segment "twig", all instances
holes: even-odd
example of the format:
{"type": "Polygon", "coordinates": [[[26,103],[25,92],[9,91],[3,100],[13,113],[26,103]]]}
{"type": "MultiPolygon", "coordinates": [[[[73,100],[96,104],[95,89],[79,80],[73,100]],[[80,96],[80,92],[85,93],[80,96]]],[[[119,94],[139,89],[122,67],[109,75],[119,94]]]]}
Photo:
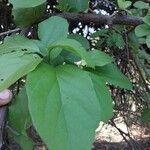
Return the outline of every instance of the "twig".
{"type": "Polygon", "coordinates": [[[20,28],[16,28],[16,29],[11,30],[0,33],[0,36],[3,36],[8,34],[15,33],[21,31],[21,29],[20,28]]]}
{"type": "Polygon", "coordinates": [[[130,147],[132,147],[132,146],[128,140],[127,141],[126,136],[129,137],[129,134],[124,132],[119,128],[118,128],[113,120],[111,120],[111,124],[117,129],[123,138],[130,147]]]}
{"type": "Polygon", "coordinates": [[[129,133],[127,133],[123,132],[120,128],[119,129],[113,120],[111,120],[112,125],[117,129],[123,138],[132,149],[133,145],[137,150],[141,150],[142,147],[142,150],[146,150],[143,146],[138,143],[131,137],[129,133]],[[131,143],[127,140],[126,136],[130,139],[131,143]],[[132,143],[134,144],[131,144],[132,143]]]}
{"type": "Polygon", "coordinates": [[[138,65],[135,57],[137,56],[133,56],[135,55],[130,51],[129,50],[130,54],[131,58],[132,56],[132,60],[133,60],[139,74],[144,85],[147,92],[150,93],[150,90],[145,80],[141,70],[138,65]]]}
{"type": "Polygon", "coordinates": [[[130,56],[129,49],[128,36],[126,32],[125,33],[125,47],[127,54],[127,59],[129,65],[129,60],[130,56]]]}

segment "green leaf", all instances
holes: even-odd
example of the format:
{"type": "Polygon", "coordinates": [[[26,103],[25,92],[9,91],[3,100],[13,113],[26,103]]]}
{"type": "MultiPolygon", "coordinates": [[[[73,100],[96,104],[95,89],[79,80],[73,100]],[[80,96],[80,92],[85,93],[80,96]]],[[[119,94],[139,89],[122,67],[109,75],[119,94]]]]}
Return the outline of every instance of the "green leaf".
{"type": "Polygon", "coordinates": [[[149,4],[145,2],[141,1],[136,1],[138,2],[135,2],[133,6],[139,9],[146,9],[150,8],[149,4]]]}
{"type": "Polygon", "coordinates": [[[74,54],[70,52],[64,50],[61,52],[61,56],[65,59],[63,60],[68,63],[73,63],[81,61],[81,58],[74,54]]]}
{"type": "Polygon", "coordinates": [[[30,127],[32,125],[30,116],[28,108],[28,98],[26,93],[26,89],[24,87],[19,93],[15,99],[9,107],[8,121],[8,125],[18,134],[24,134],[26,133],[26,129],[30,127]]]}
{"type": "Polygon", "coordinates": [[[90,72],[90,76],[93,84],[93,87],[97,96],[98,100],[99,99],[101,110],[101,121],[105,122],[107,123],[110,118],[111,118],[113,114],[112,115],[113,110],[112,99],[109,91],[105,84],[106,83],[102,81],[101,77],[98,76],[90,72]],[[104,110],[105,108],[105,112],[104,114],[104,110]]]}
{"type": "Polygon", "coordinates": [[[49,63],[52,65],[55,66],[61,65],[65,62],[64,58],[60,55],[59,55],[49,63]]]}
{"type": "Polygon", "coordinates": [[[62,49],[60,48],[56,48],[52,49],[52,51],[50,53],[50,64],[54,66],[60,65],[64,63],[64,61],[65,61],[63,56],[61,55],[62,51],[62,49]]]}
{"type": "Polygon", "coordinates": [[[89,52],[88,52],[90,57],[91,57],[96,67],[97,66],[103,66],[112,62],[113,60],[109,55],[99,50],[95,50],[97,49],[93,50],[89,52]]]}
{"type": "Polygon", "coordinates": [[[88,54],[88,53],[83,47],[80,43],[75,40],[71,39],[62,39],[58,41],[57,42],[50,45],[49,46],[49,50],[52,50],[54,48],[59,47],[63,49],[73,53],[75,54],[84,60],[85,60],[85,61],[89,67],[94,67],[95,65],[95,64],[91,58],[88,54]]]}
{"type": "Polygon", "coordinates": [[[142,114],[141,118],[142,116],[141,120],[142,118],[142,121],[147,123],[150,122],[150,108],[147,108],[146,110],[145,108],[142,114]]]}
{"type": "Polygon", "coordinates": [[[38,52],[40,53],[38,46],[33,42],[32,41],[28,39],[23,36],[19,35],[14,35],[16,36],[12,36],[5,38],[4,43],[5,44],[1,44],[0,47],[0,55],[12,52],[20,51],[21,53],[21,51],[27,53],[34,52],[38,52]]]}
{"type": "MultiPolygon", "coordinates": [[[[81,58],[70,52],[63,50],[61,53],[61,55],[64,59],[65,62],[69,63],[73,63],[81,61],[81,58]]],[[[68,38],[73,39],[74,39],[79,42],[81,42],[79,43],[83,45],[82,46],[86,49],[90,49],[90,46],[88,40],[82,36],[78,34],[72,34],[68,35],[68,38]]]]}
{"type": "Polygon", "coordinates": [[[132,89],[132,85],[128,78],[113,64],[109,64],[107,65],[106,65],[102,67],[97,67],[96,70],[96,74],[100,76],[101,78],[107,82],[116,86],[118,86],[122,88],[128,89],[132,89]]]}
{"type": "Polygon", "coordinates": [[[33,150],[34,144],[32,141],[32,139],[31,139],[26,135],[28,134],[24,135],[26,134],[16,134],[15,131],[13,131],[10,127],[8,131],[7,129],[9,136],[9,138],[14,140],[15,142],[19,144],[19,150],[33,150]]]}
{"type": "Polygon", "coordinates": [[[14,9],[15,8],[24,8],[35,7],[44,3],[45,2],[47,1],[45,0],[27,0],[23,1],[17,0],[9,0],[10,3],[13,4],[14,9]]]}
{"type": "Polygon", "coordinates": [[[139,37],[145,36],[149,35],[150,31],[150,26],[147,25],[147,24],[143,24],[138,26],[135,28],[135,34],[139,37]]]}
{"type": "Polygon", "coordinates": [[[23,27],[27,27],[34,23],[37,20],[42,16],[46,8],[46,0],[27,0],[23,1],[17,0],[9,0],[9,2],[13,4],[13,13],[15,21],[17,25],[23,27]]]}
{"type": "Polygon", "coordinates": [[[112,38],[114,45],[118,48],[124,48],[125,44],[124,40],[123,39],[122,35],[119,34],[115,32],[112,32],[112,38]]]}
{"type": "Polygon", "coordinates": [[[32,150],[33,148],[33,144],[30,138],[27,136],[26,131],[31,125],[32,125],[30,116],[28,108],[28,99],[27,97],[25,88],[23,88],[19,93],[18,95],[10,106],[9,108],[8,121],[9,128],[11,129],[10,132],[10,133],[13,137],[16,142],[23,148],[21,149],[28,150],[32,150]]]}
{"type": "Polygon", "coordinates": [[[131,1],[121,0],[117,0],[118,5],[120,9],[125,10],[130,6],[131,6],[132,2],[131,1]]]}
{"type": "Polygon", "coordinates": [[[122,36],[118,34],[116,41],[116,47],[122,49],[125,47],[125,43],[122,36]]]}
{"type": "Polygon", "coordinates": [[[29,109],[32,119],[34,125],[42,138],[47,145],[51,150],[90,150],[94,139],[95,131],[98,125],[100,120],[107,121],[112,115],[112,102],[110,94],[105,86],[104,82],[98,77],[89,73],[78,68],[72,65],[64,65],[54,68],[47,64],[41,64],[36,70],[30,73],[27,77],[27,84],[26,82],[27,93],[29,100],[29,109]]]}
{"type": "Polygon", "coordinates": [[[150,27],[150,9],[147,14],[143,19],[144,22],[149,25],[149,29],[150,27]]]}
{"type": "Polygon", "coordinates": [[[106,41],[107,46],[110,47],[115,46],[115,42],[113,37],[111,36],[109,36],[106,41]]]}
{"type": "Polygon", "coordinates": [[[149,49],[150,47],[150,33],[146,38],[146,43],[149,49]]]}
{"type": "Polygon", "coordinates": [[[95,46],[97,47],[95,48],[102,48],[103,45],[104,47],[106,40],[105,38],[100,38],[102,39],[98,40],[95,46]]]}
{"type": "Polygon", "coordinates": [[[107,29],[102,29],[94,33],[89,37],[94,38],[101,36],[102,36],[106,37],[104,36],[108,37],[108,34],[109,30],[107,29]]]}
{"type": "Polygon", "coordinates": [[[88,0],[59,0],[59,5],[56,7],[62,11],[79,12],[84,11],[88,9],[89,3],[88,5],[88,0]]]}
{"type": "Polygon", "coordinates": [[[146,40],[145,37],[141,37],[143,38],[139,38],[138,41],[139,44],[146,44],[146,40]]]}
{"type": "Polygon", "coordinates": [[[123,38],[121,34],[122,30],[122,27],[119,28],[118,26],[118,29],[116,25],[116,30],[120,30],[120,34],[115,32],[116,31],[110,31],[106,42],[107,44],[107,46],[112,47],[116,47],[120,49],[123,49],[125,45],[124,39],[123,38]]]}
{"type": "Polygon", "coordinates": [[[35,40],[31,39],[33,40],[29,40],[35,43],[38,47],[40,51],[40,53],[44,56],[48,55],[47,54],[47,47],[39,40],[35,40]]]}
{"type": "Polygon", "coordinates": [[[28,27],[37,21],[44,13],[44,11],[46,7],[45,3],[43,4],[38,6],[34,8],[18,8],[13,10],[13,14],[16,25],[23,28],[28,27]]]}
{"type": "Polygon", "coordinates": [[[0,91],[5,90],[3,89],[7,88],[14,83],[20,78],[27,74],[36,68],[37,65],[41,62],[41,58],[38,56],[34,54],[24,54],[21,52],[15,52],[6,54],[0,56],[0,91]]]}
{"type": "Polygon", "coordinates": [[[62,49],[60,48],[54,48],[50,53],[50,59],[53,60],[59,56],[62,51],[62,49]]]}
{"type": "Polygon", "coordinates": [[[129,35],[129,44],[132,45],[130,46],[135,45],[135,47],[139,47],[140,46],[137,36],[136,37],[135,32],[130,32],[129,35]]]}
{"type": "Polygon", "coordinates": [[[78,34],[72,34],[68,35],[69,40],[70,39],[74,39],[80,43],[81,43],[84,48],[86,49],[90,49],[89,41],[84,37],[78,34]]]}
{"type": "Polygon", "coordinates": [[[17,136],[13,136],[15,141],[18,143],[21,148],[21,150],[33,150],[34,144],[32,141],[33,140],[28,137],[27,138],[27,134],[26,136],[24,135],[17,135],[19,136],[15,135],[17,136]]]}
{"type": "Polygon", "coordinates": [[[129,45],[132,50],[134,54],[137,54],[139,50],[140,44],[139,39],[141,38],[137,38],[137,35],[136,37],[135,32],[130,32],[128,35],[129,41],[129,45]]]}
{"type": "Polygon", "coordinates": [[[52,17],[40,23],[38,27],[38,35],[43,44],[46,45],[46,46],[51,44],[62,38],[66,38],[68,33],[68,24],[66,20],[60,17],[54,16],[56,17],[52,17]]]}

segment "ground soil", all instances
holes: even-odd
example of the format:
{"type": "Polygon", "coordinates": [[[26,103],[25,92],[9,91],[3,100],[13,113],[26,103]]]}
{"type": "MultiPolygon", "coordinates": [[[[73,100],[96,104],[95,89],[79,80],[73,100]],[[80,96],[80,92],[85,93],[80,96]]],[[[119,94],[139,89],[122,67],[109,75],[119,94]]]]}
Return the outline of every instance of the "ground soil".
{"type": "MultiPolygon", "coordinates": [[[[150,122],[149,124],[145,124],[141,123],[141,124],[138,123],[134,125],[132,123],[132,125],[127,127],[122,118],[118,118],[115,120],[116,126],[115,128],[113,125],[100,123],[100,124],[96,131],[95,132],[95,142],[94,142],[92,147],[91,150],[150,150],[150,122]],[[123,137],[124,135],[125,137],[125,138],[123,137]]],[[[36,144],[34,148],[34,150],[46,150],[46,148],[42,143],[42,142],[37,134],[33,128],[32,127],[29,131],[30,135],[36,144]]],[[[13,144],[12,146],[12,150],[19,150],[19,149],[16,144],[13,144]]]]}
{"type": "MultiPolygon", "coordinates": [[[[150,150],[150,125],[148,124],[139,124],[133,125],[127,128],[125,124],[122,120],[123,119],[118,119],[116,122],[117,128],[109,124],[102,124],[101,122],[95,133],[95,141],[91,149],[92,150],[150,150]],[[126,136],[127,140],[126,142],[122,135],[118,130],[119,129],[121,129],[122,133],[130,133],[130,138],[126,136]]],[[[35,150],[44,150],[46,149],[42,146],[37,146],[36,145],[35,150]]]]}
{"type": "Polygon", "coordinates": [[[122,121],[116,123],[117,128],[109,124],[105,125],[100,124],[100,125],[96,131],[95,142],[93,145],[93,146],[92,150],[150,150],[150,125],[148,124],[139,124],[133,125],[127,128],[124,122],[122,121]],[[123,138],[122,133],[126,133],[124,134],[130,133],[130,137],[126,136],[126,140],[123,138]],[[119,131],[117,130],[120,129],[119,131]],[[123,132],[118,132],[121,131],[123,132]]]}

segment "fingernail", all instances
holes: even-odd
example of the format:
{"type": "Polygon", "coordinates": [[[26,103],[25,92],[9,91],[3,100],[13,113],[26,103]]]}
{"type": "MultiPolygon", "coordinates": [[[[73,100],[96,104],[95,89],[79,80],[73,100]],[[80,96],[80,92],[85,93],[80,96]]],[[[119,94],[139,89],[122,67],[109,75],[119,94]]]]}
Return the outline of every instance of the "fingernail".
{"type": "Polygon", "coordinates": [[[0,99],[4,100],[9,98],[11,95],[10,91],[6,89],[7,90],[5,90],[1,92],[0,93],[0,99]]]}

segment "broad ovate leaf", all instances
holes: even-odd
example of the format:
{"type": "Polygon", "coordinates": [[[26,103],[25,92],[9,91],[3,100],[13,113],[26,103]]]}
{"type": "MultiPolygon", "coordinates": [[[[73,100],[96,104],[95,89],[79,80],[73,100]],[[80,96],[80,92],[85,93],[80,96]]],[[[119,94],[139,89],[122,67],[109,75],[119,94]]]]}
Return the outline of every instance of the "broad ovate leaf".
{"type": "Polygon", "coordinates": [[[112,115],[113,109],[112,100],[109,90],[106,86],[104,81],[98,76],[90,72],[89,75],[92,81],[93,85],[93,87],[97,96],[98,100],[99,99],[101,110],[100,109],[101,113],[101,121],[105,122],[107,123],[110,118],[111,118],[113,114],[112,115]],[[104,110],[105,108],[105,112],[104,114],[104,110]]]}
{"type": "Polygon", "coordinates": [[[133,3],[131,1],[121,0],[117,0],[118,5],[120,9],[125,10],[133,3]]]}
{"type": "Polygon", "coordinates": [[[141,1],[136,1],[133,6],[139,9],[146,9],[150,8],[149,4],[145,2],[141,1]]]}
{"type": "MultiPolygon", "coordinates": [[[[62,49],[61,55],[60,53],[61,57],[63,57],[65,62],[69,63],[73,63],[81,61],[81,58],[70,52],[63,50],[62,49]]],[[[88,40],[82,36],[78,34],[69,34],[68,37],[70,39],[74,39],[79,42],[80,42],[80,43],[85,49],[89,49],[90,47],[88,40]]],[[[50,54],[51,56],[55,51],[56,55],[58,53],[57,49],[55,49],[57,50],[53,49],[50,54]]]]}
{"type": "Polygon", "coordinates": [[[27,38],[23,37],[25,36],[17,35],[13,36],[15,35],[8,37],[5,38],[4,43],[5,44],[1,44],[0,47],[0,55],[8,53],[20,51],[21,53],[21,51],[26,53],[35,52],[40,52],[38,46],[32,41],[27,38]]]}
{"type": "Polygon", "coordinates": [[[37,40],[32,40],[34,39],[30,40],[35,43],[38,47],[40,52],[43,56],[46,56],[47,54],[47,48],[45,44],[43,43],[41,42],[43,41],[37,40]]]}
{"type": "MultiPolygon", "coordinates": [[[[144,22],[149,25],[150,28],[150,9],[147,14],[143,19],[144,22]]],[[[150,7],[150,6],[149,5],[149,7],[150,7]]]]}
{"type": "Polygon", "coordinates": [[[60,48],[56,48],[52,50],[50,54],[50,59],[53,60],[57,58],[60,54],[62,51],[62,49],[60,48]]]}
{"type": "Polygon", "coordinates": [[[140,25],[135,28],[135,32],[136,36],[140,37],[149,35],[150,33],[150,26],[149,26],[146,24],[142,24],[140,25]]]}
{"type": "Polygon", "coordinates": [[[68,51],[63,50],[61,53],[61,55],[64,59],[65,62],[69,63],[73,63],[82,62],[80,57],[68,51]]]}
{"type": "Polygon", "coordinates": [[[25,134],[27,129],[28,128],[32,125],[30,116],[28,108],[28,98],[27,96],[25,87],[23,87],[17,96],[13,101],[9,107],[8,121],[8,125],[18,134],[25,134]]]}
{"type": "Polygon", "coordinates": [[[96,74],[98,75],[105,81],[116,86],[118,86],[122,88],[129,89],[129,90],[132,89],[132,84],[128,78],[113,64],[109,64],[107,65],[106,65],[102,67],[97,67],[96,70],[96,74]]]}
{"type": "Polygon", "coordinates": [[[53,43],[54,42],[62,38],[66,38],[68,33],[68,25],[67,20],[64,20],[66,19],[59,17],[56,16],[52,17],[42,22],[38,25],[38,35],[43,44],[47,45],[46,46],[53,43]]]}
{"type": "Polygon", "coordinates": [[[43,64],[39,65],[38,68],[29,74],[28,73],[26,87],[29,100],[29,109],[32,119],[34,125],[41,137],[47,145],[51,150],[90,150],[94,139],[95,131],[98,125],[100,120],[108,121],[108,120],[112,115],[112,102],[110,94],[106,87],[104,82],[99,77],[88,72],[82,70],[72,65],[63,65],[55,68],[47,64],[43,64]]]}
{"type": "Polygon", "coordinates": [[[78,42],[82,44],[82,46],[86,49],[90,49],[89,41],[84,37],[78,34],[70,34],[68,37],[68,38],[77,40],[78,42]]]}
{"type": "Polygon", "coordinates": [[[57,8],[61,10],[62,11],[77,12],[79,12],[87,10],[89,6],[88,1],[89,0],[59,0],[59,2],[57,8]]]}
{"type": "Polygon", "coordinates": [[[50,45],[49,44],[49,48],[50,52],[53,48],[57,48],[58,47],[73,53],[75,54],[85,61],[89,67],[92,67],[97,66],[95,64],[86,50],[78,41],[72,39],[68,39],[66,38],[64,39],[58,40],[58,41],[50,45]]]}
{"type": "Polygon", "coordinates": [[[13,135],[14,140],[19,144],[21,150],[33,150],[34,146],[34,142],[33,144],[31,137],[30,139],[27,135],[21,135],[15,136],[13,135]]]}
{"type": "Polygon", "coordinates": [[[9,0],[10,3],[13,4],[14,9],[15,8],[24,8],[35,7],[42,4],[43,3],[47,1],[45,0],[27,0],[23,1],[19,0],[9,0]]]}
{"type": "Polygon", "coordinates": [[[113,60],[110,56],[103,52],[99,50],[95,50],[97,49],[93,50],[89,52],[88,53],[91,58],[93,61],[96,67],[97,66],[103,66],[112,62],[113,60]]]}
{"type": "Polygon", "coordinates": [[[46,0],[24,0],[26,1],[18,0],[9,0],[9,1],[13,6],[13,16],[14,14],[15,23],[19,26],[23,27],[27,27],[34,23],[37,20],[42,16],[46,8],[46,0]]]}
{"type": "Polygon", "coordinates": [[[30,116],[28,108],[28,100],[25,88],[23,88],[19,93],[15,99],[9,107],[8,122],[9,127],[10,131],[9,131],[11,136],[12,135],[15,141],[20,145],[23,150],[29,150],[33,149],[33,145],[32,141],[27,135],[26,130],[32,125],[30,116]]]}
{"type": "Polygon", "coordinates": [[[27,74],[31,71],[35,69],[37,65],[41,62],[41,58],[38,55],[34,54],[25,54],[21,52],[12,52],[14,53],[3,54],[5,55],[0,55],[0,91],[4,90],[4,89],[9,87],[10,85],[14,83],[20,78],[27,74]]]}

